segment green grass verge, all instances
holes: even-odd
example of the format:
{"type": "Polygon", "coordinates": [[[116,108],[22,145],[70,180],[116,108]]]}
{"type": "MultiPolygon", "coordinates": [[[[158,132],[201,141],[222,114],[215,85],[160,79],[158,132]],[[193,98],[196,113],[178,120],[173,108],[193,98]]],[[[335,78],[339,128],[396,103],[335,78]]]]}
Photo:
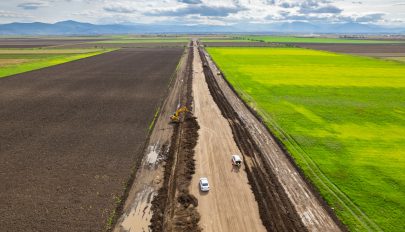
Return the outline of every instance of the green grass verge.
{"type": "Polygon", "coordinates": [[[303,37],[283,36],[250,36],[246,37],[243,37],[250,40],[267,42],[282,43],[326,43],[349,44],[388,44],[401,43],[405,43],[405,41],[399,41],[375,40],[359,39],[355,39],[333,38],[329,38],[307,37],[303,37]]]}
{"type": "MultiPolygon", "coordinates": [[[[31,57],[28,59],[32,59],[32,61],[14,65],[10,65],[0,68],[0,78],[6,77],[8,76],[26,72],[47,67],[56,65],[72,61],[89,57],[101,54],[106,52],[113,51],[111,50],[101,50],[95,51],[91,50],[93,51],[87,53],[73,54],[57,54],[59,55],[51,54],[49,56],[42,54],[26,54],[26,57],[31,57]]],[[[24,57],[24,54],[10,54],[8,57],[24,57]]],[[[2,54],[6,59],[8,54],[2,54]]]]}
{"type": "Polygon", "coordinates": [[[405,231],[405,172],[405,65],[399,62],[296,48],[208,48],[207,50],[243,99],[261,115],[272,132],[282,141],[297,163],[320,191],[342,221],[353,231],[405,231]]]}

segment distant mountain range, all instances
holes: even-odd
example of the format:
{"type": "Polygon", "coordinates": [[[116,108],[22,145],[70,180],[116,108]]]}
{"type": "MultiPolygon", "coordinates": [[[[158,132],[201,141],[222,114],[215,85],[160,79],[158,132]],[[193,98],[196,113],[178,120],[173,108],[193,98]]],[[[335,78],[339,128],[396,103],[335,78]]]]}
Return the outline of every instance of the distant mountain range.
{"type": "Polygon", "coordinates": [[[254,24],[250,23],[227,26],[199,25],[170,25],[148,24],[123,24],[101,25],[71,21],[63,21],[52,24],[36,22],[32,23],[20,23],[0,24],[0,35],[87,35],[110,34],[136,34],[159,33],[335,33],[366,34],[392,33],[399,34],[405,34],[405,26],[401,28],[392,28],[375,25],[354,23],[336,24],[323,24],[319,25],[303,22],[277,23],[269,24],[254,24]]]}

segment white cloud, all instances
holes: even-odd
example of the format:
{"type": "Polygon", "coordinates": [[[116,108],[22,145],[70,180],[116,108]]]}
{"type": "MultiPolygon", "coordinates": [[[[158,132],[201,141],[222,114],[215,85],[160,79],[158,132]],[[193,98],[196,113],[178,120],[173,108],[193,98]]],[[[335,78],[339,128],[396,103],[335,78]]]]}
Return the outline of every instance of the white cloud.
{"type": "Polygon", "coordinates": [[[46,7],[49,6],[49,2],[45,1],[37,0],[33,0],[29,1],[26,1],[21,3],[16,6],[25,10],[35,10],[42,7],[46,7]]]}
{"type": "Polygon", "coordinates": [[[405,20],[405,7],[403,0],[277,0],[142,0],[15,0],[11,1],[0,1],[0,9],[4,12],[14,12],[12,17],[1,17],[0,22],[24,21],[28,20],[23,14],[28,11],[37,21],[52,22],[67,20],[73,20],[96,23],[104,23],[122,21],[138,23],[171,22],[182,24],[204,23],[211,24],[228,24],[252,22],[259,23],[279,22],[296,20],[309,22],[323,20],[331,22],[350,22],[392,24],[399,24],[405,20]]]}

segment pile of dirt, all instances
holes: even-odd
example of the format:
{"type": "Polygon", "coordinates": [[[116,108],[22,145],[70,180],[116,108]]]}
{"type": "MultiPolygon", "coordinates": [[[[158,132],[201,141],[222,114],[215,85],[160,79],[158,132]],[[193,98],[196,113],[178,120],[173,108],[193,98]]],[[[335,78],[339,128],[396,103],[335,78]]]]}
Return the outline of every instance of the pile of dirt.
{"type": "Polygon", "coordinates": [[[173,222],[173,231],[201,231],[198,225],[200,218],[200,216],[195,207],[198,207],[198,199],[189,193],[189,188],[192,178],[192,176],[195,172],[194,147],[196,146],[198,138],[198,131],[199,127],[196,118],[188,114],[187,114],[183,124],[182,138],[180,144],[181,148],[179,149],[176,178],[177,180],[177,204],[175,208],[173,222]]]}
{"type": "MultiPolygon", "coordinates": [[[[189,112],[185,114],[181,123],[175,124],[168,155],[165,166],[163,187],[158,192],[157,196],[155,196],[152,202],[152,208],[153,214],[150,227],[152,231],[201,231],[198,225],[200,217],[196,209],[198,202],[196,198],[190,194],[188,188],[191,182],[192,176],[195,172],[194,148],[197,144],[199,127],[196,118],[189,112]]],[[[190,47],[187,61],[186,76],[187,87],[181,98],[181,102],[187,106],[191,112],[192,106],[192,71],[193,49],[190,47]]]]}
{"type": "MultiPolygon", "coordinates": [[[[236,143],[241,151],[245,161],[245,165],[249,183],[252,187],[255,198],[258,203],[261,220],[268,231],[306,231],[292,203],[283,189],[272,170],[262,159],[263,155],[254,140],[237,114],[226,98],[215,79],[214,75],[209,67],[204,67],[204,72],[210,92],[214,100],[220,109],[222,114],[229,122],[236,143]]],[[[199,51],[203,63],[208,63],[201,47],[199,51]]]]}
{"type": "Polygon", "coordinates": [[[164,231],[164,222],[165,212],[169,204],[170,204],[169,199],[169,186],[171,179],[172,169],[174,165],[177,147],[173,145],[178,143],[179,129],[179,125],[175,123],[173,130],[173,135],[171,139],[171,145],[168,152],[165,162],[164,168],[163,185],[158,191],[157,195],[153,199],[151,203],[151,209],[153,213],[151,220],[150,229],[157,232],[160,231],[164,231]]]}

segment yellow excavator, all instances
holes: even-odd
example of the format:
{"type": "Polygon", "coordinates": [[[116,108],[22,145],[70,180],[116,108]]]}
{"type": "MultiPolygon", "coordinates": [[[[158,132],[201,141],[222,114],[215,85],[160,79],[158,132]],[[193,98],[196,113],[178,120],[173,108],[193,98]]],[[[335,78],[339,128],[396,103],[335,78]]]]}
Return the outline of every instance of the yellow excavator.
{"type": "Polygon", "coordinates": [[[180,122],[180,114],[184,112],[190,112],[186,106],[185,106],[178,108],[174,114],[170,117],[171,121],[171,122],[176,123],[180,122]]]}

